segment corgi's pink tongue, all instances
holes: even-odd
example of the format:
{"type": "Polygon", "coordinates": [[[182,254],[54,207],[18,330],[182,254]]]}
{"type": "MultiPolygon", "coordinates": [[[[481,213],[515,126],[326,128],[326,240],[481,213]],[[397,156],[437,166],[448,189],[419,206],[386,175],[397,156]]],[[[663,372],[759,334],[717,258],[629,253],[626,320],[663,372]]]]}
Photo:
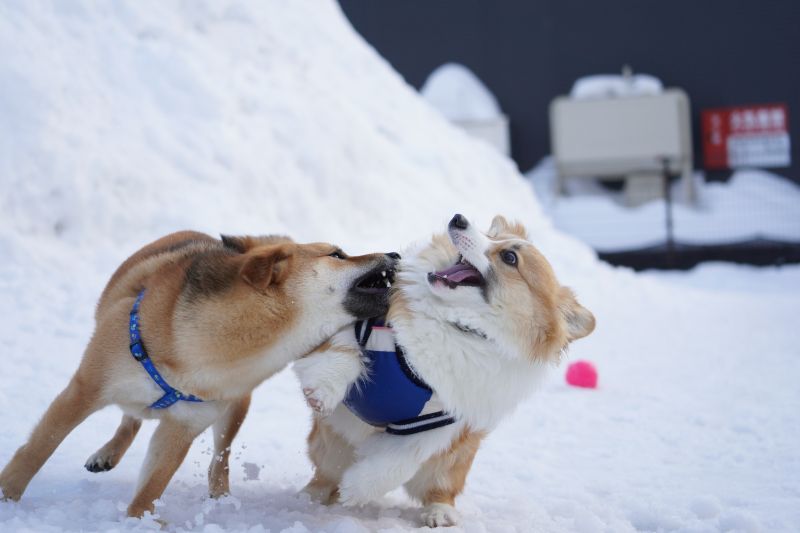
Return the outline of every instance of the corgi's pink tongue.
{"type": "Polygon", "coordinates": [[[465,281],[470,281],[479,282],[482,278],[481,274],[471,265],[462,263],[458,263],[444,270],[435,273],[437,277],[444,278],[456,283],[461,283],[465,281]]]}

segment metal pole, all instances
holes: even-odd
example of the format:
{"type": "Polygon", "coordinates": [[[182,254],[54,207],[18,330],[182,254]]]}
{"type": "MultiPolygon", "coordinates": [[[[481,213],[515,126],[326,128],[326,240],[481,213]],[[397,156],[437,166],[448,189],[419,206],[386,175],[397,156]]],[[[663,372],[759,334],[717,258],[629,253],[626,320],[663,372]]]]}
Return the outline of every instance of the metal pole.
{"type": "Polygon", "coordinates": [[[675,259],[674,255],[675,251],[671,192],[670,181],[670,176],[668,160],[665,158],[662,159],[662,172],[664,191],[665,204],[666,242],[666,264],[667,268],[672,268],[675,263],[675,259]]]}

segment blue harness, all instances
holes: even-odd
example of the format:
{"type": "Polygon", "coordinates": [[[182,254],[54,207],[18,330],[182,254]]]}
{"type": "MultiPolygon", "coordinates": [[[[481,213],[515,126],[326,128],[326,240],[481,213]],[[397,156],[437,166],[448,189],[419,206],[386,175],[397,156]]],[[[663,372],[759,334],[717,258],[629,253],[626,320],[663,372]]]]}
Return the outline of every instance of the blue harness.
{"type": "Polygon", "coordinates": [[[344,404],[363,421],[373,426],[384,427],[387,433],[399,435],[409,435],[455,423],[455,419],[443,410],[438,398],[429,386],[420,379],[408,363],[401,347],[396,344],[392,329],[380,318],[355,323],[355,334],[367,364],[367,371],[348,392],[344,404]]]}
{"type": "Polygon", "coordinates": [[[139,308],[146,289],[142,289],[135,302],[130,313],[129,327],[130,343],[130,351],[134,358],[141,363],[145,370],[156,383],[165,393],[162,397],[152,404],[149,408],[156,409],[162,409],[167,408],[179,401],[202,402],[203,400],[192,395],[182,393],[168,384],[156,369],[145,348],[141,335],[139,320],[139,308]]]}

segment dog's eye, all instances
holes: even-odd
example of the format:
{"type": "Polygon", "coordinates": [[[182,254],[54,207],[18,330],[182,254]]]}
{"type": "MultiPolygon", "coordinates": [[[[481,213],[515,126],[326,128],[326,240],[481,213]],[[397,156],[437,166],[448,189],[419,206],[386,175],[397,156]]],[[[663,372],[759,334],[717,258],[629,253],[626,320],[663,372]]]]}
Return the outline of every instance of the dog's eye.
{"type": "Polygon", "coordinates": [[[509,250],[505,250],[500,253],[501,260],[505,263],[512,266],[516,265],[518,260],[517,255],[514,251],[509,250]]]}
{"type": "Polygon", "coordinates": [[[346,255],[341,250],[337,250],[329,254],[330,257],[334,257],[334,258],[343,260],[346,259],[346,255]]]}

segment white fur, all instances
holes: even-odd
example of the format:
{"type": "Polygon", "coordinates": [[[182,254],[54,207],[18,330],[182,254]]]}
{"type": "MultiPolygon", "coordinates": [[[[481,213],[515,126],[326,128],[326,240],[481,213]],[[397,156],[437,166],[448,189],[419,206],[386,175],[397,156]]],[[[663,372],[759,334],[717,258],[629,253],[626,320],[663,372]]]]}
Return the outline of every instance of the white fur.
{"type": "Polygon", "coordinates": [[[447,449],[451,442],[463,428],[463,424],[457,423],[421,433],[405,436],[397,436],[383,432],[371,434],[359,444],[356,450],[357,461],[345,472],[339,487],[341,502],[347,506],[367,503],[402,485],[413,477],[421,464],[434,455],[447,449]]]}
{"type": "Polygon", "coordinates": [[[433,528],[438,527],[445,527],[457,525],[460,520],[460,513],[451,505],[443,503],[435,503],[425,507],[422,513],[421,517],[426,526],[433,528]]]}

